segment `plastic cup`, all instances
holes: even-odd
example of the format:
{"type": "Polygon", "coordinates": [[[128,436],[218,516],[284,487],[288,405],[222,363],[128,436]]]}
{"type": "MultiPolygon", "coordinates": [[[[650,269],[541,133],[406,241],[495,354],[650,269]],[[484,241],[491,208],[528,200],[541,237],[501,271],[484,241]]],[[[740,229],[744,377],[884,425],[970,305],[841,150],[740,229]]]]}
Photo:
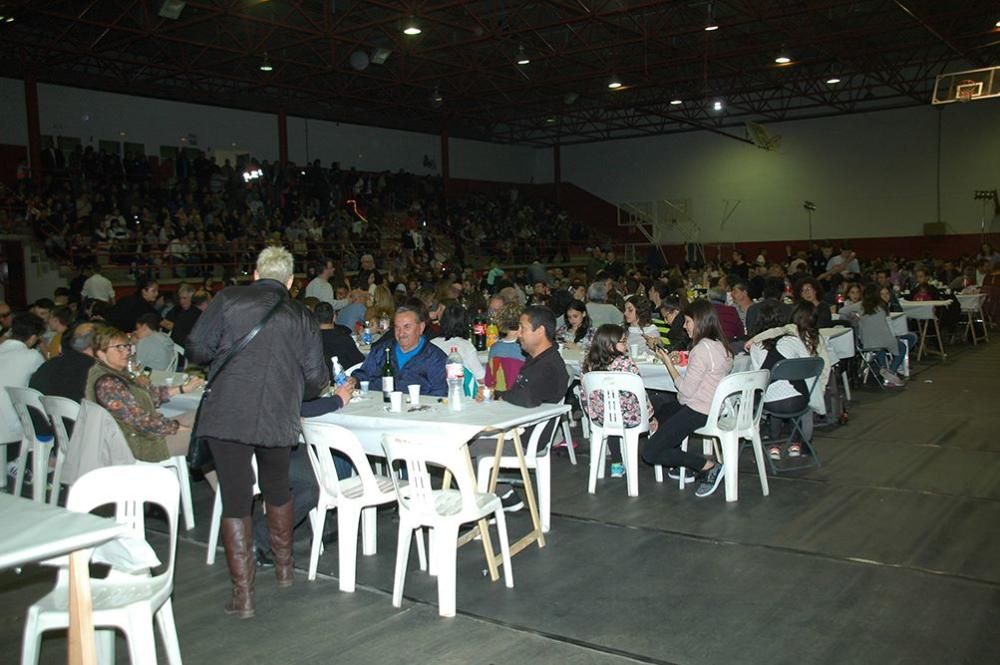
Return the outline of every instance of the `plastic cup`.
{"type": "Polygon", "coordinates": [[[169,375],[165,377],[164,378],[164,385],[167,387],[172,387],[174,384],[174,377],[173,375],[169,375]]]}
{"type": "Polygon", "coordinates": [[[640,345],[636,343],[632,343],[634,344],[630,344],[630,351],[632,359],[638,358],[640,351],[640,345]]]}
{"type": "Polygon", "coordinates": [[[402,407],[403,393],[400,391],[394,391],[390,393],[390,406],[391,412],[399,413],[402,412],[402,407]]]}
{"type": "Polygon", "coordinates": [[[360,386],[361,396],[368,396],[370,382],[368,381],[360,381],[360,386]]]}
{"type": "Polygon", "coordinates": [[[418,406],[420,402],[420,384],[412,384],[408,386],[409,400],[410,405],[418,406]]]}

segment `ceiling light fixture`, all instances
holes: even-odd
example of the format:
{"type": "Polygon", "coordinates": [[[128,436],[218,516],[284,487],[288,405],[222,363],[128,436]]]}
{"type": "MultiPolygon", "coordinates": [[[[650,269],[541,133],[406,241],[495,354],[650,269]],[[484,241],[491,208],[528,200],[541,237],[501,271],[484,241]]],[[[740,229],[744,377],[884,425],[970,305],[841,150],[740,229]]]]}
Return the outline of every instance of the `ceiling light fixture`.
{"type": "Polygon", "coordinates": [[[790,56],[783,52],[773,59],[775,63],[781,65],[786,65],[792,62],[790,56]]]}
{"type": "Polygon", "coordinates": [[[608,82],[607,86],[609,89],[616,90],[622,88],[623,84],[618,78],[617,76],[612,76],[611,80],[608,82]]]}
{"type": "Polygon", "coordinates": [[[522,66],[530,64],[531,61],[529,57],[526,55],[525,50],[523,45],[520,45],[518,51],[516,60],[516,64],[522,66]]]}
{"type": "Polygon", "coordinates": [[[684,100],[677,98],[676,99],[672,99],[669,103],[674,106],[682,105],[684,100]]]}
{"type": "Polygon", "coordinates": [[[259,67],[260,71],[266,72],[270,72],[274,69],[270,61],[267,53],[265,52],[263,55],[263,59],[259,67]]]}
{"type": "Polygon", "coordinates": [[[718,30],[719,26],[715,19],[713,6],[711,2],[707,6],[707,15],[704,30],[710,32],[718,30]]]}
{"type": "Polygon", "coordinates": [[[414,17],[410,17],[403,29],[403,33],[409,36],[413,36],[421,34],[422,30],[414,17]]]}
{"type": "Polygon", "coordinates": [[[834,76],[826,80],[827,85],[835,85],[841,82],[841,78],[834,76]]]}
{"type": "Polygon", "coordinates": [[[721,100],[717,100],[713,102],[713,107],[712,105],[713,110],[718,112],[723,110],[723,103],[721,100]]]}

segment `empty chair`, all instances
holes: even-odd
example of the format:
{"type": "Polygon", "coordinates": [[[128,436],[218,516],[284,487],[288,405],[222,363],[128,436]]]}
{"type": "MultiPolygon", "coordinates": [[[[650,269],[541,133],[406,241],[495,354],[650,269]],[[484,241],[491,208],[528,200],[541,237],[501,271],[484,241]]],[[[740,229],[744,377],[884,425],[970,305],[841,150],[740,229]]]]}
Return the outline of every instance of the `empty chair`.
{"type": "Polygon", "coordinates": [[[308,580],[315,580],[325,521],[329,510],[336,508],[338,528],[339,589],[346,592],[354,592],[359,523],[363,522],[362,551],[364,555],[376,554],[376,507],[396,501],[396,495],[391,478],[373,473],[360,442],[352,432],[338,425],[303,420],[303,434],[307,447],[307,453],[318,483],[319,495],[317,505],[310,514],[313,535],[308,580]],[[339,479],[333,459],[333,452],[339,452],[351,462],[358,474],[346,479],[339,479]]]}
{"type": "Polygon", "coordinates": [[[50,494],[49,503],[56,505],[60,489],[63,465],[64,465],[70,437],[65,426],[66,420],[75,423],[79,416],[80,404],[66,397],[42,395],[40,399],[46,414],[53,427],[56,447],[56,461],[53,472],[52,481],[52,489],[50,494]]]}
{"type": "Polygon", "coordinates": [[[803,419],[812,417],[811,399],[823,369],[823,359],[818,357],[784,359],[778,362],[770,369],[770,381],[804,382],[808,391],[803,409],[794,413],[774,413],[769,411],[765,402],[763,411],[772,417],[778,417],[790,420],[793,424],[786,443],[800,441],[804,451],[811,457],[813,461],[803,464],[791,465],[785,464],[778,466],[769,456],[768,459],[772,472],[776,473],[820,466],[819,458],[812,443],[812,426],[804,427],[803,419]]]}
{"type": "MultiPolygon", "coordinates": [[[[769,382],[769,373],[766,369],[729,374],[722,379],[715,391],[706,425],[694,431],[695,436],[715,438],[720,441],[721,461],[725,463],[724,473],[726,502],[738,501],[738,463],[741,439],[751,440],[757,464],[763,496],[768,496],[769,488],[759,427],[763,405],[763,394],[769,382]]],[[[682,466],[680,472],[682,489],[685,481],[686,470],[682,466]]]]}
{"type": "MultiPolygon", "coordinates": [[[[531,432],[523,449],[526,468],[535,469],[541,527],[543,532],[548,532],[550,528],[551,514],[551,443],[564,416],[560,415],[523,425],[524,428],[531,427],[531,432]],[[545,441],[541,441],[544,434],[548,434],[545,441]],[[546,422],[552,426],[546,428],[546,422]]],[[[481,456],[478,461],[477,476],[478,488],[479,492],[487,492],[495,455],[481,456]]],[[[519,461],[516,455],[501,456],[499,467],[506,469],[520,469],[519,461]]],[[[512,438],[514,432],[508,432],[507,439],[512,438]]]]}
{"type": "Polygon", "coordinates": [[[407,438],[385,435],[383,443],[399,503],[399,528],[392,603],[397,609],[401,603],[413,529],[428,527],[431,532],[431,570],[437,570],[439,615],[449,617],[454,616],[456,608],[456,563],[458,528],[465,523],[478,522],[481,534],[489,545],[489,533],[484,521],[489,515],[495,519],[500,542],[505,583],[508,588],[514,587],[505,517],[500,499],[494,494],[477,491],[470,467],[468,453],[464,442],[434,440],[425,438],[407,438]],[[433,489],[429,467],[438,467],[450,472],[458,489],[433,489]],[[396,472],[404,469],[409,482],[403,485],[396,472]]]}
{"type": "Polygon", "coordinates": [[[973,294],[965,295],[959,294],[957,298],[959,302],[961,312],[966,318],[963,338],[971,337],[975,346],[979,340],[988,341],[988,328],[984,311],[984,304],[987,299],[987,294],[973,294]]]}
{"type": "MultiPolygon", "coordinates": [[[[158,504],[166,514],[169,542],[166,565],[156,574],[115,574],[102,579],[92,578],[93,625],[98,628],[120,629],[127,637],[131,665],[156,665],[157,661],[153,622],[155,618],[169,665],[183,665],[171,603],[177,535],[179,491],[175,475],[164,469],[149,465],[106,466],[85,474],[71,487],[67,501],[67,509],[85,513],[103,505],[114,504],[116,522],[127,526],[135,537],[145,539],[144,503],[158,504]]],[[[68,595],[69,571],[64,567],[59,570],[54,589],[29,608],[25,622],[21,665],[37,664],[42,632],[55,629],[67,629],[69,622],[68,595]]],[[[113,652],[114,632],[105,630],[100,636],[110,641],[102,643],[113,652]]]]}
{"type": "MultiPolygon", "coordinates": [[[[195,526],[195,521],[191,491],[189,470],[187,460],[185,455],[177,455],[162,461],[155,464],[173,471],[177,477],[180,488],[180,495],[182,510],[185,522],[185,530],[193,530],[195,526]]],[[[148,464],[145,462],[136,462],[140,464],[148,464]]]]}
{"type": "MultiPolygon", "coordinates": [[[[604,423],[590,422],[590,467],[588,491],[595,494],[597,478],[604,478],[607,436],[619,436],[622,440],[621,448],[627,483],[628,496],[638,496],[638,446],[640,434],[649,432],[649,412],[643,380],[639,375],[617,371],[596,371],[583,374],[582,381],[584,400],[597,391],[602,391],[604,403],[604,423]],[[630,393],[636,397],[640,408],[639,424],[631,428],[625,425],[620,400],[621,392],[630,393]]],[[[657,482],[662,481],[662,467],[657,465],[654,470],[657,482]]]]}
{"type": "MultiPolygon", "coordinates": [[[[40,417],[45,418],[45,411],[40,399],[43,395],[33,388],[8,386],[6,390],[17,414],[23,430],[20,453],[18,457],[14,491],[14,496],[21,496],[28,455],[32,457],[32,500],[45,502],[49,459],[55,440],[51,437],[40,439],[36,433],[30,411],[34,410],[40,417]]],[[[57,486],[54,491],[58,493],[57,486]]]]}

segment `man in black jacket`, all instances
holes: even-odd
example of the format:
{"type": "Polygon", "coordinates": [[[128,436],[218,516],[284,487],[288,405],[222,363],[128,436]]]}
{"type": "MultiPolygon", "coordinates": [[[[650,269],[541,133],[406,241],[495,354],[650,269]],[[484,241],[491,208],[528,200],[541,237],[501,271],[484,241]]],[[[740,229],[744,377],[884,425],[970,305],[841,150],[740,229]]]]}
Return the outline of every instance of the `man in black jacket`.
{"type": "Polygon", "coordinates": [[[210,366],[208,379],[212,390],[203,400],[195,436],[206,438],[213,456],[223,500],[222,536],[234,591],[224,611],[247,619],[255,614],[251,517],[253,474],[250,460],[256,456],[258,467],[257,481],[264,495],[271,545],[279,588],[293,584],[292,542],[294,518],[288,478],[290,449],[297,444],[301,428],[299,414],[303,400],[315,398],[329,383],[317,321],[303,305],[291,299],[288,292],[294,278],[292,255],[282,247],[267,247],[259,255],[252,285],[228,287],[215,297],[193,328],[187,340],[187,355],[194,363],[210,366]],[[222,367],[223,361],[255,329],[258,333],[222,367]]]}

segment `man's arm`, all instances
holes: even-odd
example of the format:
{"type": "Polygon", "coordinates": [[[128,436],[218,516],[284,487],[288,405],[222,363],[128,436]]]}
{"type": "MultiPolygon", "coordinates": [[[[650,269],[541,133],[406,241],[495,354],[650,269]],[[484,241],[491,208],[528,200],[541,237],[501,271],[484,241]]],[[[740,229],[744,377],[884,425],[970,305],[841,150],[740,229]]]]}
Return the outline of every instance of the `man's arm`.
{"type": "Polygon", "coordinates": [[[217,353],[223,335],[224,311],[226,298],[224,290],[214,298],[206,309],[198,319],[188,336],[185,343],[185,355],[189,361],[202,365],[210,363],[217,353]]]}

